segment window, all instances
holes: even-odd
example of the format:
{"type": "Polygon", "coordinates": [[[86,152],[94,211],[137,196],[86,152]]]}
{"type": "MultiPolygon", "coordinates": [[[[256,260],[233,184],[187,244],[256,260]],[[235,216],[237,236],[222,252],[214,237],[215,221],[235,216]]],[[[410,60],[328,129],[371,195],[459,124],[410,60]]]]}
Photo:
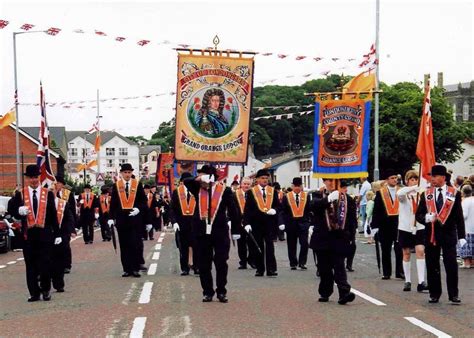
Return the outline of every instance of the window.
{"type": "Polygon", "coordinates": [[[156,156],[152,156],[152,161],[156,161],[157,160],[156,156]]]}
{"type": "Polygon", "coordinates": [[[70,148],[70,156],[78,156],[77,148],[70,148]]]}
{"type": "Polygon", "coordinates": [[[119,156],[128,156],[128,148],[119,148],[119,156]]]}
{"type": "Polygon", "coordinates": [[[311,178],[311,175],[308,175],[308,179],[307,183],[308,181],[307,188],[310,189],[311,189],[311,183],[310,185],[311,180],[310,182],[311,178]]]}
{"type": "Polygon", "coordinates": [[[114,165],[114,160],[107,159],[106,165],[108,168],[112,168],[114,165]]]}
{"type": "Polygon", "coordinates": [[[115,156],[115,148],[106,148],[106,156],[115,156]]]}
{"type": "Polygon", "coordinates": [[[454,102],[452,106],[453,112],[453,119],[456,120],[456,105],[454,102]]]}
{"type": "Polygon", "coordinates": [[[120,165],[124,164],[128,162],[127,159],[119,159],[119,165],[120,165]]]}
{"type": "Polygon", "coordinates": [[[469,104],[466,102],[464,102],[462,111],[463,115],[463,121],[468,121],[469,119],[469,104]]]}

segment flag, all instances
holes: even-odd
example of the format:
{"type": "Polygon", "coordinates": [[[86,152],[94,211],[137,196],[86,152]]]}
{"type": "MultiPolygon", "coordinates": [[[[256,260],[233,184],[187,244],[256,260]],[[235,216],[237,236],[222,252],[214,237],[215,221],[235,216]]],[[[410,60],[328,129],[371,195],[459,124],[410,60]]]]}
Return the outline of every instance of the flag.
{"type": "Polygon", "coordinates": [[[15,108],[11,108],[5,115],[0,117],[0,129],[2,129],[8,126],[12,123],[16,121],[15,112],[15,108]]]}
{"type": "Polygon", "coordinates": [[[376,80],[375,78],[375,74],[371,69],[361,73],[353,78],[347,83],[343,86],[343,99],[349,99],[353,97],[353,95],[344,93],[350,92],[354,93],[355,92],[369,92],[375,89],[376,80]]]}
{"type": "Polygon", "coordinates": [[[94,166],[97,166],[97,161],[98,160],[95,159],[91,160],[88,164],[87,162],[86,169],[89,169],[94,166]]]}
{"type": "Polygon", "coordinates": [[[49,146],[50,140],[49,129],[47,124],[45,104],[44,96],[42,86],[40,82],[40,95],[41,117],[41,122],[39,134],[39,141],[37,153],[37,165],[40,169],[40,181],[43,186],[51,186],[52,183],[55,182],[55,177],[52,170],[49,154],[49,146]]]}
{"type": "Polygon", "coordinates": [[[217,180],[220,181],[227,179],[229,169],[228,164],[216,164],[216,169],[218,177],[217,180]]]}
{"type": "Polygon", "coordinates": [[[98,153],[99,153],[101,144],[101,140],[100,131],[98,131],[96,135],[95,143],[94,148],[95,152],[98,153]]]}
{"type": "Polygon", "coordinates": [[[430,90],[430,86],[429,81],[425,89],[425,93],[423,105],[423,109],[419,132],[418,141],[417,143],[416,154],[420,161],[421,172],[421,176],[427,180],[430,178],[429,174],[433,165],[435,165],[435,159],[434,144],[432,122],[431,111],[430,90]]]}

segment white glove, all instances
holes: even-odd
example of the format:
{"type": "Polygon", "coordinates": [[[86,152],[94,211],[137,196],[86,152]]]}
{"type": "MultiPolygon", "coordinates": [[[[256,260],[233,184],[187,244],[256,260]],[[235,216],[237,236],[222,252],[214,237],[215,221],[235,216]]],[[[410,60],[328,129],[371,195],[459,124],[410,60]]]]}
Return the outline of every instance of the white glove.
{"type": "Polygon", "coordinates": [[[460,247],[464,247],[462,246],[466,245],[467,242],[466,239],[462,238],[461,239],[460,238],[458,242],[459,246],[460,247]]]}
{"type": "Polygon", "coordinates": [[[426,223],[430,223],[434,221],[435,221],[436,217],[433,213],[429,213],[425,215],[425,221],[426,223]]]}
{"type": "Polygon", "coordinates": [[[107,220],[109,221],[107,222],[109,226],[113,226],[114,224],[114,220],[110,219],[111,220],[107,220]]]}
{"type": "Polygon", "coordinates": [[[60,237],[56,237],[54,243],[54,245],[58,245],[62,243],[62,238],[60,237]]]}
{"type": "Polygon", "coordinates": [[[130,212],[129,216],[135,216],[139,214],[140,210],[137,208],[132,208],[134,209],[130,212]]]}
{"type": "Polygon", "coordinates": [[[174,223],[173,225],[173,229],[175,232],[180,230],[179,224],[178,223],[174,223]]]}
{"type": "Polygon", "coordinates": [[[314,226],[310,226],[309,229],[309,236],[311,237],[313,233],[314,229],[314,226]]]}
{"type": "Polygon", "coordinates": [[[164,207],[161,207],[160,210],[163,214],[164,211],[164,207]]]}
{"type": "Polygon", "coordinates": [[[149,232],[152,228],[152,224],[147,224],[146,227],[146,231],[149,232]]]}
{"type": "Polygon", "coordinates": [[[80,204],[84,204],[84,200],[80,200],[79,204],[80,202],[80,204]]]}
{"type": "Polygon", "coordinates": [[[227,223],[230,231],[231,228],[231,223],[230,219],[227,223]]]}
{"type": "Polygon", "coordinates": [[[95,219],[98,219],[99,217],[99,213],[95,213],[95,219]]]}
{"type": "Polygon", "coordinates": [[[272,209],[269,209],[266,213],[271,216],[276,215],[276,213],[275,209],[271,208],[272,209]]]}
{"type": "Polygon", "coordinates": [[[282,225],[279,225],[279,229],[282,231],[286,230],[285,229],[285,225],[284,224],[280,224],[282,225]]]}
{"type": "Polygon", "coordinates": [[[233,234],[232,236],[232,240],[239,240],[241,237],[241,235],[237,234],[233,234]]]}
{"type": "Polygon", "coordinates": [[[245,231],[247,231],[248,234],[251,230],[252,232],[252,228],[251,225],[247,225],[244,227],[245,231]]]}
{"type": "Polygon", "coordinates": [[[215,181],[214,179],[214,175],[204,175],[201,177],[201,181],[205,183],[209,183],[208,184],[215,181]]]}
{"type": "Polygon", "coordinates": [[[29,214],[30,212],[29,208],[26,206],[21,206],[20,208],[19,206],[18,212],[21,216],[25,216],[29,214]]]}
{"type": "Polygon", "coordinates": [[[328,202],[333,202],[339,199],[339,191],[336,190],[336,191],[331,192],[328,196],[328,202]]]}

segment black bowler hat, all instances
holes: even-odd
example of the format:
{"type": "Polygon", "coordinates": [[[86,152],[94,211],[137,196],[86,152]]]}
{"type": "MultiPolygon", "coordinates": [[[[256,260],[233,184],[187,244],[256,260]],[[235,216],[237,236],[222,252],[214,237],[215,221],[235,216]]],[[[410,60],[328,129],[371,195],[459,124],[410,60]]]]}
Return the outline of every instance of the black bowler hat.
{"type": "Polygon", "coordinates": [[[217,172],[216,168],[210,165],[203,165],[200,170],[202,171],[200,172],[209,175],[215,175],[213,176],[217,177],[217,172]]]}
{"type": "Polygon", "coordinates": [[[31,177],[36,177],[40,176],[40,170],[38,166],[36,165],[28,165],[26,168],[24,175],[24,176],[31,177]]]}
{"type": "Polygon", "coordinates": [[[267,172],[269,171],[265,169],[261,169],[257,171],[256,178],[263,176],[270,176],[269,172],[267,172]]]}
{"type": "Polygon", "coordinates": [[[146,184],[142,187],[145,189],[150,189],[151,188],[149,184],[146,184]]]}
{"type": "Polygon", "coordinates": [[[121,167],[120,172],[125,171],[132,171],[134,170],[131,164],[129,163],[125,163],[121,165],[121,167]]]}
{"type": "Polygon", "coordinates": [[[61,176],[57,176],[55,177],[56,181],[56,182],[61,183],[65,185],[66,184],[64,179],[65,178],[61,176]]]}
{"type": "Polygon", "coordinates": [[[109,192],[109,187],[105,185],[104,184],[101,188],[101,192],[104,194],[108,192],[109,192]]]}
{"type": "Polygon", "coordinates": [[[388,179],[389,177],[397,175],[397,172],[393,169],[389,168],[384,171],[383,179],[388,179]]]}
{"type": "Polygon", "coordinates": [[[447,176],[447,169],[445,166],[441,165],[433,165],[431,169],[430,175],[433,176],[439,175],[440,176],[447,176]]]}
{"type": "Polygon", "coordinates": [[[300,186],[302,185],[302,181],[301,177],[294,177],[292,181],[292,185],[296,186],[300,186]]]}
{"type": "Polygon", "coordinates": [[[350,180],[346,179],[340,179],[339,185],[341,188],[346,187],[348,187],[350,184],[350,180]]]}
{"type": "Polygon", "coordinates": [[[89,184],[85,184],[84,187],[84,189],[91,189],[91,185],[89,184]]]}
{"type": "Polygon", "coordinates": [[[239,182],[235,180],[231,183],[232,187],[234,185],[239,185],[239,182]]]}
{"type": "Polygon", "coordinates": [[[184,172],[181,174],[180,181],[181,183],[184,179],[194,176],[190,173],[188,172],[184,172]]]}

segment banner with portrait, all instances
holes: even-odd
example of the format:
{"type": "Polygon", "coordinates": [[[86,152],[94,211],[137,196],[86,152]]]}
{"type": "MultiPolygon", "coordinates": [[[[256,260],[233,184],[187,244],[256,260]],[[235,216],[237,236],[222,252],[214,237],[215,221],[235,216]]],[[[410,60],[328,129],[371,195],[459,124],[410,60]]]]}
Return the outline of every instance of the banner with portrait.
{"type": "Polygon", "coordinates": [[[222,163],[246,163],[248,154],[249,126],[252,98],[254,62],[253,57],[236,57],[217,55],[198,55],[192,54],[178,54],[178,67],[176,117],[175,155],[177,160],[222,163]]]}
{"type": "Polygon", "coordinates": [[[356,178],[368,176],[368,166],[370,127],[370,121],[371,101],[360,99],[349,99],[347,100],[339,100],[317,101],[315,104],[315,110],[313,160],[313,177],[328,178],[356,178]]]}
{"type": "Polygon", "coordinates": [[[158,157],[157,163],[156,182],[157,186],[163,186],[170,185],[170,181],[174,164],[174,153],[160,153],[158,157]]]}

